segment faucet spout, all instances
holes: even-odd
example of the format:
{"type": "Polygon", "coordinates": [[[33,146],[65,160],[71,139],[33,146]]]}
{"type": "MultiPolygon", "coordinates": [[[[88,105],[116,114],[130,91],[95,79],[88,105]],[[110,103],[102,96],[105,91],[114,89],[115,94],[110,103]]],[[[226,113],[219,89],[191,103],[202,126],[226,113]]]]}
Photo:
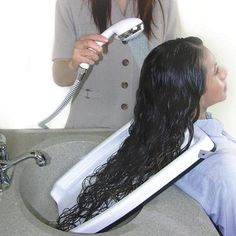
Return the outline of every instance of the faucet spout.
{"type": "Polygon", "coordinates": [[[41,151],[35,150],[37,151],[32,151],[28,153],[26,153],[20,156],[15,159],[11,160],[5,163],[7,164],[2,168],[5,170],[7,170],[21,162],[26,160],[29,159],[35,159],[37,165],[41,167],[44,166],[48,165],[50,162],[50,158],[48,154],[42,151],[41,151]]]}
{"type": "Polygon", "coordinates": [[[11,177],[8,176],[7,171],[12,167],[23,161],[27,160],[28,159],[35,159],[37,165],[41,167],[44,166],[48,165],[50,163],[50,159],[49,155],[45,152],[36,150],[37,151],[31,151],[20,156],[15,159],[11,160],[1,160],[0,158],[0,191],[3,191],[9,188],[11,183],[11,177]]]}

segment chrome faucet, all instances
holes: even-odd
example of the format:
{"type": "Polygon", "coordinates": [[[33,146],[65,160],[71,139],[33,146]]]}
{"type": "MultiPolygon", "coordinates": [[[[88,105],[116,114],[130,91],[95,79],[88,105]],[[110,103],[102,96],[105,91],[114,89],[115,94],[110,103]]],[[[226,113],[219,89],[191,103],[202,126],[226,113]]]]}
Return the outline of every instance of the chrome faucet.
{"type": "Polygon", "coordinates": [[[10,187],[12,179],[12,175],[10,178],[7,172],[10,168],[25,160],[30,159],[32,158],[36,160],[36,164],[41,167],[44,166],[48,165],[50,162],[50,158],[48,154],[42,151],[37,150],[26,153],[12,160],[9,160],[7,150],[6,143],[6,139],[1,133],[0,136],[0,192],[6,190],[10,187]]]}
{"type": "Polygon", "coordinates": [[[7,160],[8,158],[7,150],[6,141],[6,137],[2,134],[0,134],[0,160],[7,160]]]}

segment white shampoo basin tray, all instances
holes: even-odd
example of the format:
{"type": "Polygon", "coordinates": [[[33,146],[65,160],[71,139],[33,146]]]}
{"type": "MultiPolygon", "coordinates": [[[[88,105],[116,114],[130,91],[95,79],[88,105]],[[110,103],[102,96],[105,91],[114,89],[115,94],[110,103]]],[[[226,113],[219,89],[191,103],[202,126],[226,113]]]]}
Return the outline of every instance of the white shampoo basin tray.
{"type": "MultiPolygon", "coordinates": [[[[104,231],[119,222],[136,209],[137,209],[150,199],[157,195],[165,189],[172,183],[189,170],[203,160],[202,155],[214,149],[214,144],[211,140],[202,130],[195,126],[194,129],[194,138],[190,148],[152,177],[123,199],[102,213],[88,221],[74,228],[69,232],[84,233],[95,233],[104,231]]],[[[55,183],[51,192],[51,195],[57,204],[59,213],[60,215],[65,208],[69,208],[76,204],[76,200],[81,188],[82,181],[90,174],[94,171],[95,168],[105,163],[108,158],[117,151],[123,142],[129,135],[128,130],[130,126],[130,122],[124,126],[113,134],[87,154],[55,183]]]]}

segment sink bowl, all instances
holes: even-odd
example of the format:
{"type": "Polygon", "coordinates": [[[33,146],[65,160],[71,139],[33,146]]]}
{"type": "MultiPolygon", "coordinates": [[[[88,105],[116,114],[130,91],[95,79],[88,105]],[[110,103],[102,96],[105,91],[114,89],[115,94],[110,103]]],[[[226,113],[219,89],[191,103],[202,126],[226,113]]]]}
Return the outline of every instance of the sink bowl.
{"type": "MultiPolygon", "coordinates": [[[[40,228],[41,230],[39,235],[67,235],[69,234],[55,229],[56,220],[58,216],[58,212],[56,204],[50,195],[54,183],[86,154],[105,139],[110,134],[98,133],[93,134],[81,133],[73,135],[65,136],[47,139],[31,149],[36,149],[45,151],[51,158],[51,162],[48,166],[38,167],[33,160],[26,161],[20,170],[16,184],[16,189],[23,201],[22,207],[29,213],[29,218],[34,217],[38,223],[39,227],[35,225],[32,231],[36,232],[40,228]]],[[[178,236],[189,235],[196,236],[205,235],[214,236],[218,235],[214,227],[207,216],[199,205],[175,186],[171,186],[143,207],[137,215],[133,216],[111,231],[103,233],[102,235],[117,236],[166,235],[173,235],[173,233],[178,236]]]]}
{"type": "Polygon", "coordinates": [[[41,221],[48,225],[55,227],[55,223],[58,216],[57,208],[56,204],[49,194],[56,180],[60,177],[67,171],[75,164],[80,160],[80,158],[86,154],[100,142],[102,141],[101,136],[88,135],[86,136],[82,135],[81,137],[77,135],[75,138],[77,140],[61,140],[57,138],[46,141],[35,147],[32,149],[37,149],[45,151],[51,158],[51,163],[47,166],[42,167],[38,167],[33,161],[28,161],[25,165],[20,177],[19,184],[19,191],[25,205],[32,214],[41,221]]]}

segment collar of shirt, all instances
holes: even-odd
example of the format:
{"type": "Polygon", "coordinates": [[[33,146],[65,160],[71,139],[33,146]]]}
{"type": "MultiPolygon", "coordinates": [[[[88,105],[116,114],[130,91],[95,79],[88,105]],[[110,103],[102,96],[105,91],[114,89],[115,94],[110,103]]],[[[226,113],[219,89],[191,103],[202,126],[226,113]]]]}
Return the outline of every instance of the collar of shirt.
{"type": "Polygon", "coordinates": [[[212,117],[211,113],[207,112],[206,115],[206,119],[201,119],[196,121],[195,124],[197,126],[201,129],[207,134],[210,136],[221,136],[224,132],[224,127],[222,123],[218,120],[213,118],[212,117]]]}

